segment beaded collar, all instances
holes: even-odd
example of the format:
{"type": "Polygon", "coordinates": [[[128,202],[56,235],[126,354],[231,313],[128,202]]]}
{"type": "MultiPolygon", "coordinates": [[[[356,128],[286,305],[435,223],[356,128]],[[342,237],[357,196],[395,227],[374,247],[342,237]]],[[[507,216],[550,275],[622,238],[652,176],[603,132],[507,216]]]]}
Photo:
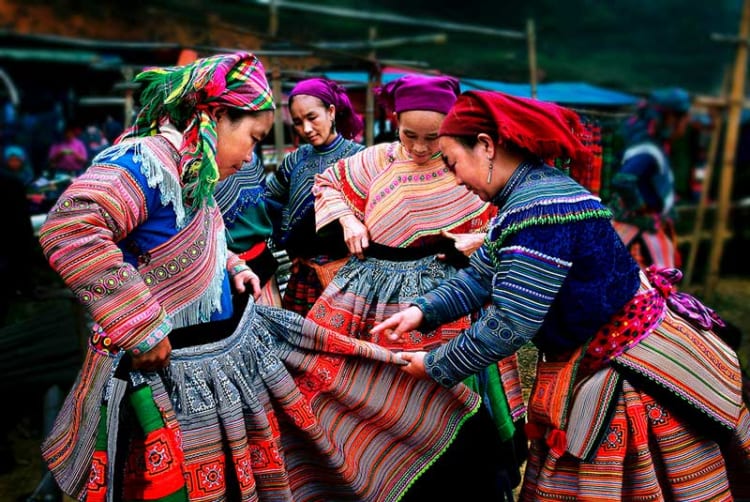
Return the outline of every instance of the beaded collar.
{"type": "Polygon", "coordinates": [[[532,169],[539,166],[542,163],[523,160],[513,173],[504,187],[492,200],[493,204],[498,207],[502,207],[516,187],[522,180],[526,178],[527,173],[532,169]]]}

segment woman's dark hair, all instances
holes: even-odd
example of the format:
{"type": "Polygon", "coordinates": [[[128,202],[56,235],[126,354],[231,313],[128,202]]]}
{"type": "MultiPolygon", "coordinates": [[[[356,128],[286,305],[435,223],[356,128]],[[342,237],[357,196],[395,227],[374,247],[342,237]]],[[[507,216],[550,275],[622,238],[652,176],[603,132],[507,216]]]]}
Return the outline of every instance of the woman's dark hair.
{"type": "MultiPolygon", "coordinates": [[[[478,135],[463,135],[459,136],[450,136],[462,145],[468,149],[474,148],[478,143],[478,135]]],[[[505,140],[502,145],[504,149],[512,153],[520,153],[526,156],[536,156],[527,150],[520,147],[514,143],[505,140]]],[[[499,138],[495,133],[491,133],[487,133],[489,135],[495,144],[499,143],[499,138]]]]}
{"type": "Polygon", "coordinates": [[[235,122],[247,116],[258,116],[263,113],[271,111],[273,110],[248,110],[230,107],[226,107],[226,112],[229,119],[233,122],[235,122]]]}
{"type": "MultiPolygon", "coordinates": [[[[334,103],[328,103],[323,99],[317,96],[307,95],[316,99],[322,104],[323,108],[328,109],[334,103]]],[[[288,102],[288,106],[291,108],[292,103],[294,99],[297,95],[294,95],[289,98],[288,102]]]]}

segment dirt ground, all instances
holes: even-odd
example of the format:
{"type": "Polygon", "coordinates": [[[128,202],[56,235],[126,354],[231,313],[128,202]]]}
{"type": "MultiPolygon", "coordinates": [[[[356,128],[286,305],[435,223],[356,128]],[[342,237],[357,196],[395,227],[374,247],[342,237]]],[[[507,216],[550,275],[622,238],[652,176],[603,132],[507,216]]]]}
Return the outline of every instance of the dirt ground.
{"type": "MultiPolygon", "coordinates": [[[[16,419],[7,425],[13,458],[0,458],[0,464],[7,461],[13,464],[12,468],[0,475],[0,501],[5,502],[60,501],[69,501],[68,497],[62,498],[42,497],[43,493],[32,496],[39,486],[44,472],[39,454],[39,446],[42,438],[43,422],[43,406],[37,396],[25,396],[21,393],[5,402],[5,406],[9,406],[16,411],[16,419]]],[[[750,369],[750,277],[722,277],[711,306],[723,317],[736,325],[743,333],[743,344],[739,351],[741,360],[746,369],[750,369]]],[[[535,355],[534,349],[526,348],[519,353],[522,369],[522,380],[527,388],[531,385],[535,355]]],[[[696,290],[691,292],[700,298],[700,293],[696,290]]]]}

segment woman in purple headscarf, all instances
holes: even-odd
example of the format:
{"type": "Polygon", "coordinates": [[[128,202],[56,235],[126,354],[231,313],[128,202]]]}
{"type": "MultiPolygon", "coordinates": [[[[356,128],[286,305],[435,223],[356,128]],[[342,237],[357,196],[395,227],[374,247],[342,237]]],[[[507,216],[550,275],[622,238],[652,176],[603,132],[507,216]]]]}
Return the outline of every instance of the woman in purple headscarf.
{"type": "MultiPolygon", "coordinates": [[[[394,345],[384,336],[371,337],[369,331],[372,326],[405,307],[416,297],[453,275],[468,262],[466,256],[481,245],[484,229],[494,212],[491,205],[457,184],[455,177],[443,163],[437,140],[440,125],[459,94],[459,80],[449,76],[427,76],[410,74],[390,82],[379,90],[379,98],[388,111],[393,113],[399,124],[398,141],[373,146],[338,162],[316,177],[314,188],[318,229],[333,224],[343,227],[344,240],[352,256],[341,268],[308,314],[314,322],[345,335],[368,340],[393,350],[423,350],[444,344],[470,325],[472,319],[466,316],[426,331],[413,331],[407,339],[394,345]]],[[[496,364],[466,382],[487,398],[480,412],[467,422],[454,444],[438,462],[408,493],[409,500],[500,500],[511,498],[510,489],[521,481],[515,458],[523,459],[524,452],[517,457],[509,446],[515,433],[523,434],[514,422],[523,421],[523,400],[507,400],[501,379],[507,384],[508,396],[520,396],[515,358],[503,361],[502,376],[496,364]]]]}
{"type": "Polygon", "coordinates": [[[295,131],[305,143],[285,157],[280,166],[266,181],[265,196],[274,227],[273,239],[276,246],[285,250],[293,262],[291,272],[282,300],[282,306],[304,316],[324,289],[316,270],[347,256],[348,252],[343,240],[341,227],[337,224],[315,230],[314,198],[311,192],[314,176],[332,164],[361,150],[364,146],[354,140],[363,130],[363,123],[351,104],[344,87],[333,81],[323,78],[312,78],[298,82],[289,95],[289,106],[295,131]]]}

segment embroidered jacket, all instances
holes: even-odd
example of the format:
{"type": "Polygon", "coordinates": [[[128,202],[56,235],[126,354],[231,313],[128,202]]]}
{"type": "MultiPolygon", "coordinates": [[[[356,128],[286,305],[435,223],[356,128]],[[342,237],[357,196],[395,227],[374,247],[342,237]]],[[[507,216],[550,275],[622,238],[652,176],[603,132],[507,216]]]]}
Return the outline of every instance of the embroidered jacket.
{"type": "Polygon", "coordinates": [[[639,269],[610,224],[611,213],[598,199],[562,172],[549,166],[525,163],[518,168],[506,186],[493,202],[499,208],[484,245],[471,256],[471,264],[441,286],[414,302],[424,311],[426,329],[480,308],[489,303],[480,316],[465,333],[426,355],[425,364],[430,375],[444,385],[450,385],[513,353],[531,339],[544,354],[560,354],[578,347],[592,336],[619,309],[631,298],[639,286],[639,269]]]}
{"type": "Polygon", "coordinates": [[[265,194],[274,225],[274,240],[277,245],[285,249],[292,257],[301,256],[306,258],[322,254],[338,257],[346,256],[348,252],[339,225],[332,226],[318,233],[315,226],[314,198],[312,191],[314,177],[325,170],[328,166],[363,149],[363,145],[339,135],[331,144],[318,148],[306,143],[287,155],[277,171],[266,180],[265,194]]]}

